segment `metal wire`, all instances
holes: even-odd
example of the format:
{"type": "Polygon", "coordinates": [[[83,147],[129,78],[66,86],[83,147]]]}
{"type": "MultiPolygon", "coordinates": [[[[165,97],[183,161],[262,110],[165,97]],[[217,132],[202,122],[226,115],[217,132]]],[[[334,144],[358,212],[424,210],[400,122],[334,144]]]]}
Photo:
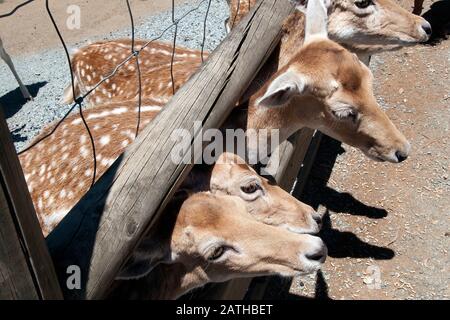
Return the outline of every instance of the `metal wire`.
{"type": "Polygon", "coordinates": [[[76,99],[74,77],[70,56],[67,47],[63,38],[55,21],[49,6],[49,0],[46,0],[46,9],[48,14],[62,44],[65,52],[69,67],[71,78],[72,93],[75,100],[75,104],[78,105],[80,118],[81,118],[85,127],[91,142],[93,157],[93,162],[94,166],[91,187],[95,184],[96,174],[97,168],[96,151],[94,139],[87,123],[85,119],[83,114],[82,105],[83,99],[76,99]]]}
{"type": "Polygon", "coordinates": [[[201,48],[201,57],[203,63],[204,61],[204,49],[206,38],[207,21],[209,14],[211,4],[211,0],[209,0],[205,16],[203,27],[203,36],[201,48]]]}
{"type": "MultiPolygon", "coordinates": [[[[131,54],[118,64],[110,73],[105,76],[84,94],[78,97],[76,95],[74,76],[69,53],[64,39],[57,25],[49,6],[49,0],[46,0],[46,10],[63,47],[69,64],[69,68],[71,79],[71,87],[74,100],[74,103],[66,113],[56,124],[49,133],[44,135],[35,141],[29,146],[18,153],[20,155],[28,151],[44,140],[51,136],[77,106],[79,109],[79,114],[87,131],[90,138],[94,160],[94,170],[91,187],[95,183],[97,168],[95,143],[92,135],[83,113],[82,103],[88,96],[104,83],[116,75],[119,70],[135,56],[138,75],[139,92],[138,101],[138,116],[136,132],[136,137],[139,131],[141,116],[142,94],[142,81],[139,57],[140,53],[152,43],[159,40],[171,29],[175,26],[175,31],[173,45],[173,51],[171,65],[171,72],[173,92],[175,93],[175,83],[173,75],[173,67],[178,26],[179,22],[195,11],[196,11],[207,1],[208,1],[208,7],[205,19],[205,26],[208,17],[211,0],[201,0],[197,6],[189,10],[178,19],[175,19],[175,9],[174,0],[172,0],[172,24],[163,30],[160,35],[148,41],[140,48],[136,51],[135,44],[135,30],[134,19],[129,1],[126,1],[131,23],[131,54]]],[[[20,8],[34,1],[30,0],[19,5],[10,12],[0,16],[0,18],[6,17],[12,15],[20,8]]],[[[204,31],[202,45],[202,60],[203,58],[203,50],[206,39],[206,27],[204,27],[204,31]]]]}
{"type": "Polygon", "coordinates": [[[142,80],[140,67],[139,56],[135,50],[135,28],[134,19],[132,11],[129,0],[126,0],[127,7],[130,18],[131,28],[131,54],[135,56],[136,58],[136,66],[138,74],[138,102],[137,123],[135,135],[135,138],[137,138],[139,131],[141,119],[142,94],[142,80]]]}
{"type": "Polygon", "coordinates": [[[3,18],[8,17],[12,15],[20,8],[26,5],[35,1],[36,0],[30,0],[26,1],[16,6],[13,10],[8,13],[0,15],[0,18],[3,18]]]}
{"type": "Polygon", "coordinates": [[[172,86],[172,90],[173,96],[175,93],[175,83],[173,71],[173,67],[175,54],[176,48],[176,42],[178,31],[178,21],[175,20],[175,2],[176,1],[172,0],[172,22],[175,26],[173,41],[173,46],[172,50],[171,63],[170,70],[172,86]]]}

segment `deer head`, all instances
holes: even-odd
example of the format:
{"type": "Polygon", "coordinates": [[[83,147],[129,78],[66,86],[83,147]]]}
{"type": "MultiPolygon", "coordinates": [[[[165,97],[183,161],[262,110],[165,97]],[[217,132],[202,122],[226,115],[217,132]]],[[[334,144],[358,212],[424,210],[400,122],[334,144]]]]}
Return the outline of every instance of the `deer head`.
{"type": "Polygon", "coordinates": [[[231,153],[224,153],[218,159],[212,171],[210,182],[210,190],[215,194],[220,194],[238,196],[245,202],[248,212],[252,214],[256,219],[267,224],[281,227],[293,232],[300,233],[316,233],[320,230],[321,222],[321,216],[317,213],[309,206],[299,201],[287,192],[274,183],[256,173],[243,159],[236,155],[231,153]]]}
{"type": "MultiPolygon", "coordinates": [[[[372,75],[369,69],[359,61],[356,56],[326,37],[326,7],[322,1],[318,0],[309,4],[307,14],[306,38],[305,44],[288,64],[275,74],[266,84],[250,101],[247,129],[255,129],[280,128],[281,141],[302,127],[317,129],[337,139],[360,149],[370,158],[380,161],[400,162],[406,159],[410,150],[410,145],[385,114],[377,103],[372,91],[372,75]]],[[[250,155],[256,152],[258,139],[252,138],[249,145],[250,155]]],[[[260,145],[265,141],[259,141],[260,145]]]]}
{"type": "Polygon", "coordinates": [[[115,289],[115,295],[130,298],[130,293],[133,298],[144,299],[152,295],[151,290],[158,291],[157,298],[176,298],[190,290],[210,282],[221,282],[238,277],[250,277],[266,275],[294,276],[313,272],[320,268],[326,257],[326,247],[320,238],[304,234],[297,234],[259,222],[247,209],[245,202],[239,197],[201,192],[191,196],[181,204],[171,205],[164,213],[157,226],[146,236],[119,275],[117,279],[140,279],[136,281],[125,281],[115,289]],[[152,282],[152,270],[158,265],[160,270],[155,270],[160,284],[156,288],[152,282]],[[141,293],[133,296],[133,292],[136,287],[140,288],[141,293]]]}
{"type": "MultiPolygon", "coordinates": [[[[373,54],[381,51],[392,50],[405,46],[427,41],[431,34],[431,26],[426,20],[407,11],[392,0],[329,0],[328,12],[329,16],[328,30],[330,38],[336,41],[355,53],[362,54],[373,54]]],[[[303,40],[304,21],[302,12],[306,12],[308,0],[291,0],[298,10],[289,17],[284,25],[284,34],[282,42],[289,46],[295,45],[299,40],[303,40]]],[[[231,0],[230,7],[230,18],[228,22],[229,30],[242,19],[257,2],[253,0],[231,0]]]]}
{"type": "Polygon", "coordinates": [[[396,49],[418,43],[427,41],[431,35],[431,25],[424,19],[411,13],[404,9],[392,0],[333,0],[333,4],[330,8],[328,29],[330,38],[342,44],[355,53],[366,53],[371,54],[382,51],[396,49]]]}

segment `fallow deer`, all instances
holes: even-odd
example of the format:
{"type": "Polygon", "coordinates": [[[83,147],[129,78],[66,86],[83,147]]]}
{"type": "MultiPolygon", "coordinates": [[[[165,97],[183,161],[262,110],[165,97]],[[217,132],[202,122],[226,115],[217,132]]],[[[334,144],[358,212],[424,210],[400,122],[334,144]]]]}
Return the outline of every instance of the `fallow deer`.
{"type": "MultiPolygon", "coordinates": [[[[393,50],[427,40],[431,34],[431,26],[426,20],[409,12],[390,0],[330,0],[328,31],[331,38],[357,54],[361,60],[367,64],[372,54],[384,51],[393,50]]],[[[130,55],[131,40],[114,40],[95,43],[75,51],[72,60],[72,67],[75,72],[75,80],[76,96],[85,93],[113,70],[122,61],[130,55]]],[[[303,13],[306,9],[307,0],[293,0],[297,10],[288,17],[283,26],[283,32],[279,49],[274,52],[241,99],[240,103],[245,103],[273,73],[280,70],[295,54],[302,44],[304,39],[305,17],[303,13]]],[[[169,64],[170,66],[173,46],[158,42],[153,42],[141,52],[141,65],[143,81],[143,95],[160,93],[173,94],[169,64]],[[158,72],[164,68],[165,72],[158,72]]],[[[108,100],[126,100],[137,95],[137,83],[136,60],[133,58],[113,77],[97,89],[94,93],[87,97],[91,104],[98,104],[108,100]]],[[[200,51],[177,47],[175,51],[173,72],[175,81],[175,90],[193,74],[202,61],[200,51]]],[[[242,19],[255,4],[257,0],[231,0],[230,5],[231,12],[229,21],[233,26],[242,19]]],[[[65,104],[73,101],[71,87],[67,87],[64,97],[65,104]]],[[[135,48],[139,50],[146,41],[138,41],[135,48]]]]}
{"type": "MultiPolygon", "coordinates": [[[[89,91],[100,81],[105,80],[95,91],[88,95],[86,100],[90,105],[103,104],[109,101],[126,101],[134,99],[137,101],[139,92],[137,67],[135,57],[129,59],[110,79],[103,79],[115,69],[118,64],[124,61],[130,56],[131,40],[127,39],[118,40],[97,42],[75,51],[72,56],[71,63],[75,78],[75,93],[77,97],[89,91]]],[[[200,66],[202,62],[201,51],[178,47],[174,49],[173,67],[171,71],[173,45],[155,41],[145,46],[147,41],[135,40],[135,50],[142,50],[139,55],[143,97],[157,97],[165,104],[177,89],[178,90],[200,66]],[[172,83],[172,73],[175,84],[172,83]]],[[[68,104],[74,100],[71,85],[65,91],[63,101],[68,104]]],[[[208,58],[208,52],[203,52],[203,59],[208,58]]]]}
{"type": "MultiPolygon", "coordinates": [[[[400,162],[406,159],[409,153],[410,146],[406,139],[396,128],[377,104],[372,90],[372,75],[369,69],[362,65],[357,58],[342,47],[327,39],[327,8],[322,11],[308,10],[307,14],[306,29],[310,31],[309,39],[321,41],[311,41],[303,47],[299,44],[296,55],[263,87],[251,97],[246,129],[280,129],[281,136],[280,143],[302,127],[317,129],[341,141],[359,148],[372,159],[381,161],[400,162]],[[268,88],[275,90],[277,85],[286,85],[287,93],[282,90],[271,93],[280,96],[274,98],[287,98],[292,106],[286,107],[268,108],[281,103],[275,99],[264,100],[262,104],[258,99],[263,96],[268,88]],[[295,96],[291,102],[289,95],[295,96]],[[314,25],[319,29],[310,29],[314,25]],[[285,73],[284,77],[276,78],[285,73]]],[[[82,49],[72,62],[76,66],[81,61],[92,61],[89,65],[93,65],[91,50],[100,50],[95,47],[82,49]]],[[[200,53],[194,59],[195,51],[177,48],[177,56],[189,56],[189,62],[199,64],[201,60],[200,53]]],[[[166,67],[165,73],[170,72],[170,51],[167,47],[160,59],[167,57],[160,63],[166,67]]],[[[250,149],[251,163],[255,163],[255,142],[264,145],[265,143],[251,137],[250,149]]],[[[180,64],[187,69],[180,73],[179,79],[185,81],[195,70],[180,64]]],[[[110,52],[119,48],[128,49],[130,44],[124,41],[124,45],[112,44],[106,46],[110,52]]],[[[129,82],[129,92],[136,93],[137,78],[129,82]]],[[[147,88],[145,96],[153,97],[153,87],[147,88]]],[[[150,52],[145,55],[146,60],[155,61],[150,52]]],[[[100,69],[109,64],[105,62],[100,69]]],[[[150,71],[149,77],[155,75],[150,71]]],[[[112,85],[116,81],[112,78],[112,85]]]]}
{"type": "MultiPolygon", "coordinates": [[[[307,127],[319,130],[336,139],[358,148],[370,158],[378,161],[401,162],[407,158],[410,151],[410,144],[389,119],[378,104],[373,94],[372,83],[372,74],[369,68],[365,65],[353,54],[327,37],[327,9],[323,0],[310,1],[307,9],[306,36],[304,45],[290,61],[282,68],[250,99],[247,129],[280,129],[280,141],[284,141],[292,134],[303,127],[307,127]]],[[[253,136],[250,140],[249,151],[252,157],[257,157],[258,145],[254,144],[261,138],[253,136]]]]}
{"type": "Polygon", "coordinates": [[[148,233],[121,272],[116,280],[112,287],[110,297],[117,299],[174,299],[195,288],[210,282],[221,282],[235,278],[251,277],[268,275],[297,276],[313,272],[319,269],[326,257],[327,251],[326,247],[320,238],[310,235],[293,233],[255,220],[253,215],[248,212],[245,201],[237,196],[213,194],[209,192],[200,192],[193,195],[183,202],[184,198],[173,200],[165,211],[157,225],[148,233]]]}
{"type": "MultiPolygon", "coordinates": [[[[432,32],[430,24],[424,19],[407,11],[392,0],[329,0],[328,12],[329,16],[328,29],[330,39],[334,40],[358,55],[363,62],[368,63],[370,55],[384,51],[397,49],[428,40],[432,32]]],[[[279,55],[275,57],[276,62],[271,59],[269,63],[274,64],[278,62],[280,69],[289,60],[304,40],[304,14],[309,0],[291,0],[295,5],[297,10],[288,17],[284,23],[279,55]]],[[[255,4],[256,0],[230,0],[230,13],[229,28],[232,29],[249,11],[255,4]]]]}
{"type": "MultiPolygon", "coordinates": [[[[31,196],[44,234],[48,235],[90,188],[94,171],[93,156],[90,139],[79,114],[71,114],[58,127],[50,126],[36,138],[37,143],[19,156],[31,196]]],[[[242,198],[248,209],[259,221],[300,233],[317,233],[320,228],[320,216],[309,206],[300,202],[279,187],[270,183],[243,162],[231,161],[230,155],[226,163],[218,163],[208,170],[203,168],[194,171],[184,185],[188,190],[207,191],[219,194],[235,195],[242,198]]],[[[96,177],[97,181],[135,138],[137,123],[137,108],[134,101],[102,106],[84,111],[84,118],[91,131],[95,146],[97,168],[96,177]]],[[[145,126],[154,118],[164,105],[154,100],[146,100],[141,108],[141,126],[145,126]]]]}
{"type": "Polygon", "coordinates": [[[28,100],[28,99],[32,99],[32,97],[27,88],[23,83],[20,78],[15,68],[11,58],[7,52],[6,51],[3,45],[2,39],[0,37],[0,57],[3,59],[10,69],[19,85],[19,87],[24,98],[28,100]]]}

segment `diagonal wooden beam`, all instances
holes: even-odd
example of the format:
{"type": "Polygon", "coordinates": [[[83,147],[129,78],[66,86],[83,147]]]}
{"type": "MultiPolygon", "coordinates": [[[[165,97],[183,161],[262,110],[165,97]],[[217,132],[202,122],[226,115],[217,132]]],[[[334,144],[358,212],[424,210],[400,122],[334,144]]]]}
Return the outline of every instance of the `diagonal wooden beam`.
{"type": "MultiPolygon", "coordinates": [[[[116,275],[147,230],[152,226],[178,186],[187,175],[192,165],[171,162],[171,154],[177,143],[169,138],[175,129],[186,129],[193,133],[195,121],[201,121],[204,130],[219,127],[229,115],[235,104],[279,41],[283,21],[293,9],[286,0],[262,0],[246,18],[224,41],[214,52],[203,66],[175,96],[153,122],[145,128],[137,139],[70,213],[48,238],[48,242],[56,267],[60,282],[64,283],[67,276],[66,271],[68,266],[76,265],[81,269],[82,283],[80,290],[64,290],[65,297],[75,299],[98,299],[103,297],[116,275]]],[[[198,132],[191,142],[190,152],[200,138],[198,132]]]]}

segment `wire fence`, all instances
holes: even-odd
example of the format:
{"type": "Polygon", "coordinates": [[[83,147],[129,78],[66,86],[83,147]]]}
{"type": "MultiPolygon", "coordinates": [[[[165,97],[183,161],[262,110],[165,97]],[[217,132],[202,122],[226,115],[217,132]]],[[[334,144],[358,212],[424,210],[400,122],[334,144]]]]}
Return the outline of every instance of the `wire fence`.
{"type": "MultiPolygon", "coordinates": [[[[129,0],[124,0],[129,15],[131,30],[131,41],[130,54],[118,64],[115,67],[110,73],[101,77],[101,80],[80,96],[76,96],[75,78],[70,56],[66,43],[56,22],[52,11],[50,7],[50,0],[45,0],[45,7],[49,18],[58,36],[65,53],[69,67],[71,83],[71,89],[74,100],[73,104],[60,120],[56,122],[51,131],[38,139],[17,154],[20,155],[28,151],[52,135],[69,115],[77,108],[80,117],[83,123],[90,140],[92,150],[93,162],[93,172],[91,186],[96,182],[97,168],[96,148],[94,138],[83,113],[83,105],[86,98],[91,94],[100,86],[116,75],[119,70],[132,59],[136,58],[136,69],[138,77],[138,90],[137,113],[135,137],[139,135],[141,120],[142,94],[142,79],[141,68],[139,58],[140,53],[152,43],[159,40],[170,30],[174,28],[173,44],[170,68],[170,73],[172,82],[172,93],[175,94],[176,89],[173,69],[178,33],[178,27],[180,22],[195,11],[199,10],[202,5],[207,4],[207,8],[203,23],[203,33],[201,47],[201,55],[202,63],[204,60],[204,51],[206,39],[207,25],[212,0],[202,0],[195,7],[188,11],[178,18],[176,16],[176,11],[175,0],[172,0],[171,9],[171,24],[158,35],[149,40],[136,51],[135,41],[136,27],[132,7],[129,0]]],[[[28,0],[18,5],[10,12],[0,15],[0,19],[14,15],[20,8],[36,1],[34,0],[28,0]]]]}

